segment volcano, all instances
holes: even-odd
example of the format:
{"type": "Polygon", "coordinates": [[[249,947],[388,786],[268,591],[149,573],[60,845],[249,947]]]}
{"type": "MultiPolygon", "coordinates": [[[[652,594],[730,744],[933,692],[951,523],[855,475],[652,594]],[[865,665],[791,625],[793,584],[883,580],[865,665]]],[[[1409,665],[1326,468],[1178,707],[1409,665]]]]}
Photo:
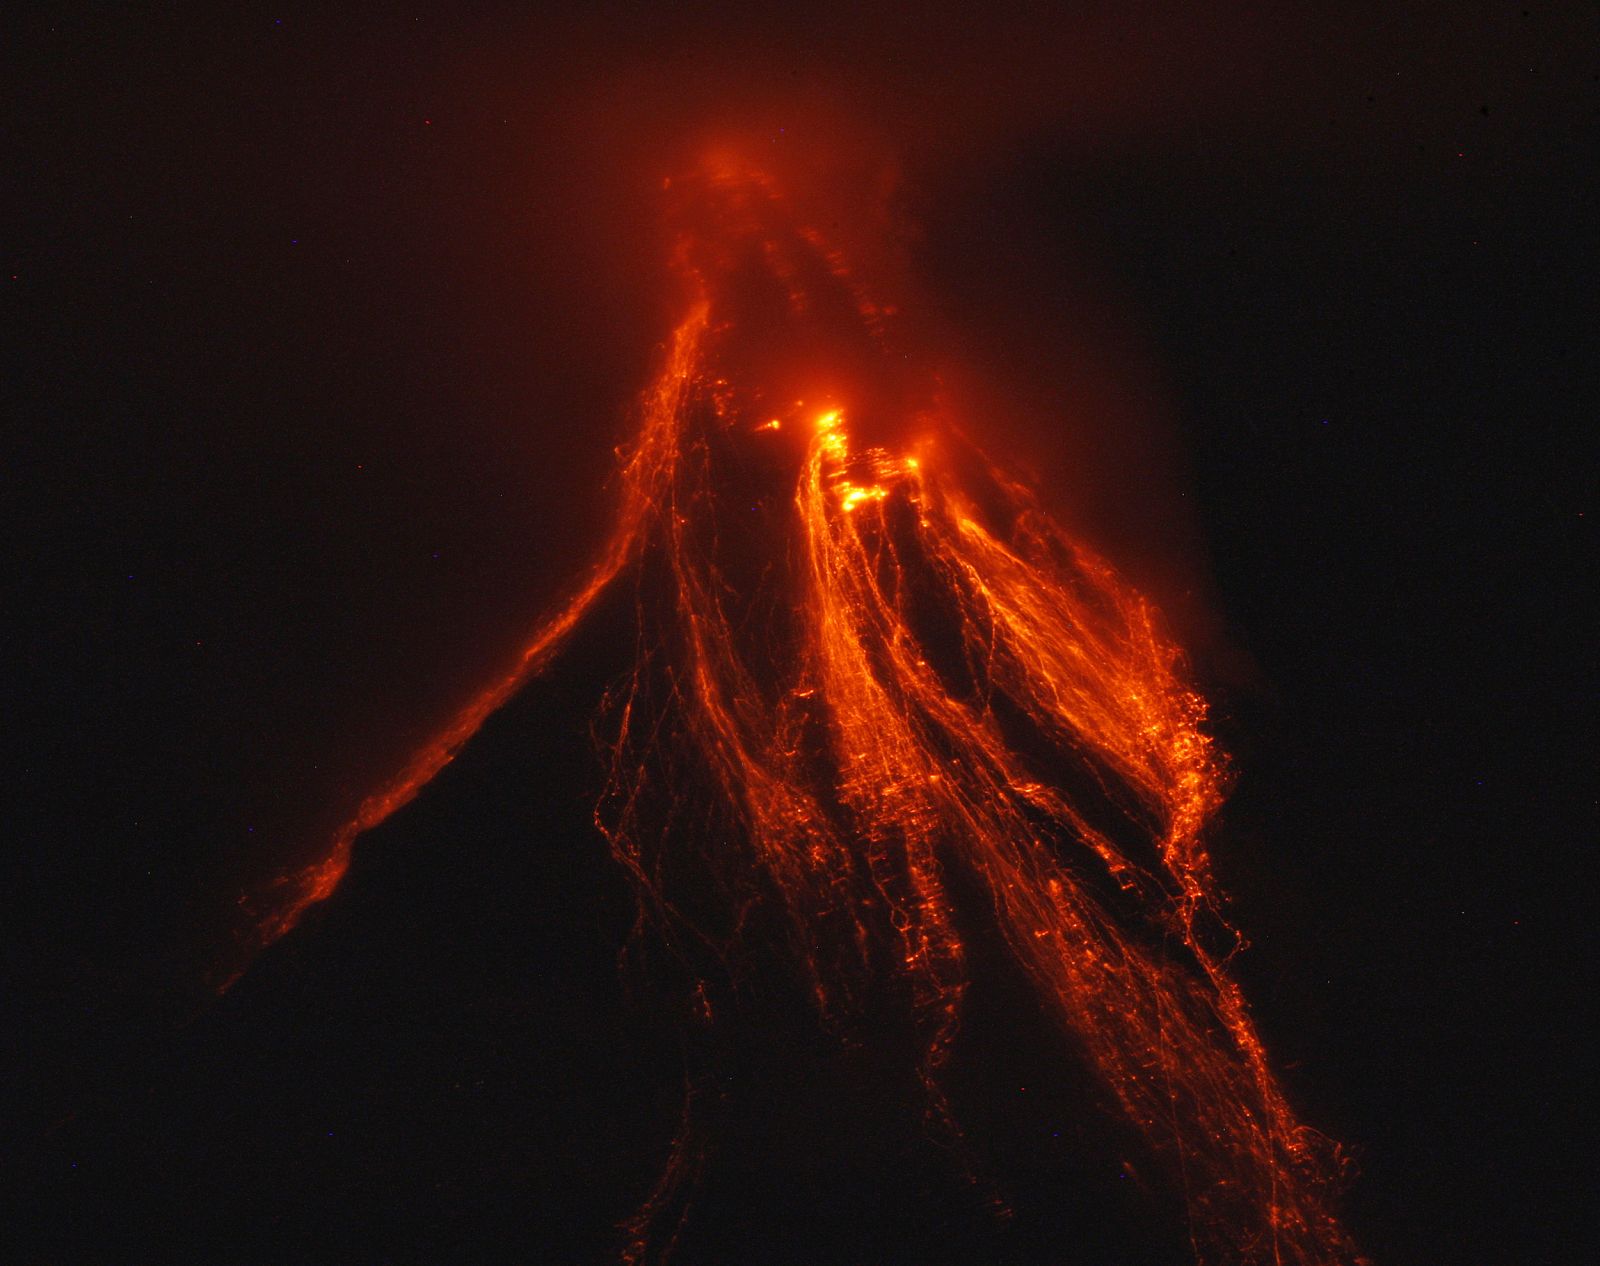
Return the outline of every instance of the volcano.
{"type": "Polygon", "coordinates": [[[532,637],[522,657],[360,808],[318,861],[251,897],[259,959],[196,1030],[128,1139],[138,1218],[100,1243],[183,1230],[194,1252],[314,1260],[916,1261],[1337,1263],[1361,1260],[1332,1212],[1341,1156],[1285,1103],[1228,963],[1243,941],[1223,915],[1206,839],[1227,780],[1181,654],[1151,604],[1053,519],[1019,478],[984,452],[886,306],[765,172],[723,155],[669,186],[684,310],[618,465],[616,523],[589,573],[532,637]]]}

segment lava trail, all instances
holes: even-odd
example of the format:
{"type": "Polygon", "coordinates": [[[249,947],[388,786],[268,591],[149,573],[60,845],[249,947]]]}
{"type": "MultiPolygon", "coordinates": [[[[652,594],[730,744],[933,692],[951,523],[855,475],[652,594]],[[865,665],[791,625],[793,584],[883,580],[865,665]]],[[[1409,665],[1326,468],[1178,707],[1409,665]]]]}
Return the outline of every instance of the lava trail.
{"type": "MultiPolygon", "coordinates": [[[[638,892],[642,928],[668,943],[733,956],[755,929],[778,940],[826,1024],[896,997],[915,1030],[930,1120],[959,1138],[942,1077],[961,1018],[975,918],[1003,944],[1060,1028],[1063,1056],[1083,1061],[1180,1187],[1197,1261],[1330,1263],[1362,1260],[1331,1212],[1338,1151],[1295,1119],[1276,1082],[1228,962],[1240,942],[1222,915],[1203,836],[1224,794],[1223,763],[1203,728],[1205,707],[1150,605],[965,437],[929,374],[897,345],[894,314],[870,301],[841,259],[761,172],[721,159],[672,188],[687,306],[621,463],[617,524],[585,583],[541,626],[519,662],[358,811],[321,864],[286,879],[260,942],[271,942],[337,885],[355,838],[411,799],[499,705],[551,660],[604,590],[632,583],[639,613],[637,666],[596,707],[610,772],[595,822],[638,892]],[[984,895],[976,914],[957,898],[962,883],[984,895]]],[[[690,1109],[661,1184],[627,1230],[626,1260],[657,1260],[674,1238],[699,1131],[690,1109]]]]}

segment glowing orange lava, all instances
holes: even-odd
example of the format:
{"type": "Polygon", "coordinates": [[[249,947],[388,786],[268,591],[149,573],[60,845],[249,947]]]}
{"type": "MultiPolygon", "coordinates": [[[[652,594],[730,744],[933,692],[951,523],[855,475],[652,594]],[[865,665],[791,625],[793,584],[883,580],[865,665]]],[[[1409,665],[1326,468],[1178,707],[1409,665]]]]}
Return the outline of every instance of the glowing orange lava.
{"type": "MultiPolygon", "coordinates": [[[[1224,793],[1220,761],[1201,725],[1206,711],[1148,603],[1049,518],[1027,491],[963,440],[930,391],[920,396],[883,367],[885,311],[865,300],[845,267],[764,178],[726,163],[693,181],[678,264],[694,290],[623,464],[619,521],[587,583],[540,629],[516,668],[483,693],[340,833],[326,862],[287,881],[292,898],[262,935],[269,942],[339,882],[354,838],[410,800],[503,701],[550,660],[603,591],[627,571],[638,577],[640,648],[636,672],[604,702],[611,772],[595,821],[636,886],[645,918],[670,938],[685,931],[733,949],[754,903],[780,909],[790,954],[824,1017],[849,1013],[876,973],[908,985],[931,1113],[957,1130],[940,1085],[968,982],[968,939],[951,883],[954,871],[979,883],[997,932],[1074,1049],[1181,1184],[1198,1261],[1325,1263],[1361,1261],[1328,1207],[1337,1153],[1293,1116],[1275,1080],[1227,961],[1240,943],[1221,915],[1203,834],[1224,793]],[[685,906],[673,884],[677,849],[696,849],[734,907],[719,922],[685,906]],[[880,434],[894,411],[904,447],[857,442],[858,413],[880,434]],[[716,809],[715,829],[682,821],[690,784],[716,809]]],[[[674,1187],[696,1162],[689,1108],[661,1186],[628,1228],[627,1261],[649,1260],[662,1244],[674,1187]]]]}

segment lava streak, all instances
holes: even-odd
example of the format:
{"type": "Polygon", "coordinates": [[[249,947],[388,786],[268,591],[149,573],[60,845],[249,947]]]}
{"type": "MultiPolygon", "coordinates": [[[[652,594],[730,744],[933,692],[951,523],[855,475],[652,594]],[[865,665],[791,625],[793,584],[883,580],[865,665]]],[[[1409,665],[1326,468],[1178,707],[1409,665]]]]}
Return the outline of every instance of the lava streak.
{"type": "MultiPolygon", "coordinates": [[[[639,654],[634,672],[600,707],[611,772],[595,821],[636,886],[645,922],[666,938],[736,951],[751,927],[777,929],[821,1016],[846,1017],[894,981],[918,1032],[921,1077],[933,1116],[959,1131],[941,1087],[968,982],[972,919],[1003,942],[1076,1052],[1181,1184],[1197,1256],[1237,1262],[1335,1263],[1361,1260],[1328,1207],[1337,1154],[1291,1114],[1227,965],[1239,941],[1222,917],[1203,835],[1224,794],[1221,762],[1202,726],[1205,708],[1150,606],[960,434],[933,384],[891,346],[891,314],[866,300],[847,268],[764,177],[724,161],[680,187],[679,267],[692,292],[658,379],[642,402],[639,435],[623,459],[618,523],[588,581],[538,632],[516,669],[491,686],[338,836],[328,862],[291,880],[292,899],[263,935],[270,940],[337,883],[354,837],[412,798],[495,708],[554,655],[602,591],[627,573],[638,596],[639,654]],[[975,881],[986,900],[976,916],[955,894],[975,881]]],[[[629,1228],[628,1260],[651,1259],[666,1239],[696,1129],[689,1116],[661,1186],[629,1228]]]]}

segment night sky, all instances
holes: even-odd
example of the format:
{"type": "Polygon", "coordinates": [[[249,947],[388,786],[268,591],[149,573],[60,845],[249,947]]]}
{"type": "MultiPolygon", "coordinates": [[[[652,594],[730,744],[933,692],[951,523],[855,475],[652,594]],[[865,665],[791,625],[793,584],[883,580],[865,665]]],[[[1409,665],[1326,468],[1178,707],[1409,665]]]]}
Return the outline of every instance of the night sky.
{"type": "MultiPolygon", "coordinates": [[[[567,661],[506,710],[432,792],[367,840],[342,890],[217,1003],[209,984],[243,965],[244,907],[277,872],[309,860],[359,800],[510,658],[604,531],[612,456],[674,318],[660,223],[660,182],[703,137],[724,131],[842,167],[840,240],[868,242],[860,190],[892,167],[896,266],[995,410],[982,438],[1035,472],[1047,499],[1170,609],[1208,692],[1238,780],[1213,846],[1251,950],[1237,966],[1294,1104],[1355,1157],[1347,1221],[1377,1263],[1594,1261],[1588,851],[1595,838],[1590,536],[1600,23],[1591,4],[1302,6],[1060,5],[1044,16],[697,6],[536,19],[508,5],[92,7],[12,16],[5,42],[11,184],[4,221],[6,568],[2,1129],[32,1262],[183,1260],[299,1262],[602,1261],[603,1228],[637,1202],[670,1135],[679,1041],[646,989],[615,971],[627,902],[588,823],[587,710],[629,649],[606,611],[567,661]]],[[[725,1165],[684,1262],[791,1262],[912,1261],[1166,1262],[1171,1245],[1127,1246],[1141,1215],[1094,1167],[1097,1128],[1068,1087],[1048,1110],[1003,1101],[1034,1057],[977,1016],[974,1043],[993,1063],[993,1172],[1019,1209],[1004,1236],[893,1133],[891,1072],[830,1065],[796,1023],[787,1062],[749,1051],[725,1165]],[[822,1167],[821,1199],[863,1237],[830,1243],[796,1198],[822,1167]],[[1035,1164],[1016,1161],[1048,1115],[1077,1122],[1035,1164]],[[826,1102],[852,1104],[841,1139],[808,1129],[826,1102]]]]}

